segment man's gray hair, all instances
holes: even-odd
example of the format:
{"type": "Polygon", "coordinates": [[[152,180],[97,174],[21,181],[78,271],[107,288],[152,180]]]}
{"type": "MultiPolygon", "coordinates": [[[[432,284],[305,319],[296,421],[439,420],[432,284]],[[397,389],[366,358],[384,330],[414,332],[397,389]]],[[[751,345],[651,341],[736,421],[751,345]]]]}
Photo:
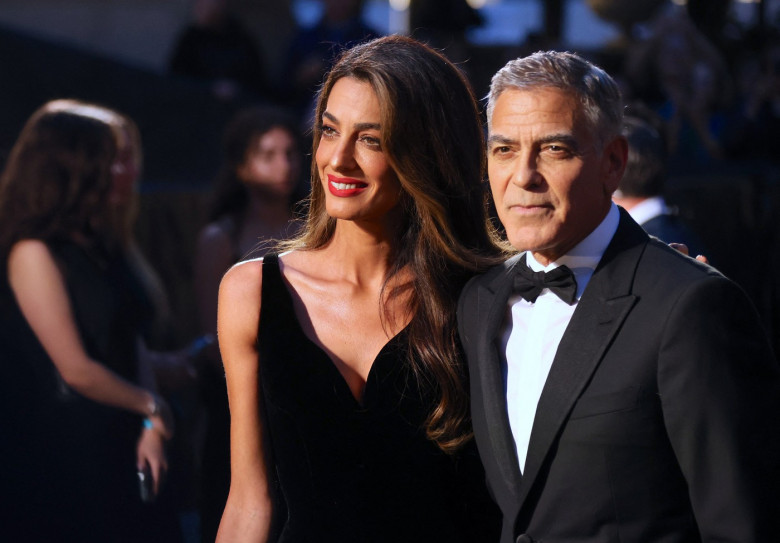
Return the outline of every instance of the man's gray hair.
{"type": "Polygon", "coordinates": [[[551,51],[540,51],[531,55],[510,61],[492,77],[486,112],[489,127],[492,122],[493,111],[498,97],[505,91],[510,89],[531,90],[542,88],[554,88],[573,93],[582,105],[582,111],[595,130],[597,139],[601,145],[620,133],[623,116],[623,104],[619,88],[613,79],[602,69],[574,53],[551,51]]]}

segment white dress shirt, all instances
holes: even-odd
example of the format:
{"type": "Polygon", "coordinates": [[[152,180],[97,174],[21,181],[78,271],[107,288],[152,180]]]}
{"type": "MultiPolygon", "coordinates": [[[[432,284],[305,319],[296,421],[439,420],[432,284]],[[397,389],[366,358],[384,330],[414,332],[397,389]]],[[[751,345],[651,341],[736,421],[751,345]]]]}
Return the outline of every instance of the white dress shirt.
{"type": "Polygon", "coordinates": [[[503,365],[508,413],[511,430],[514,437],[520,469],[524,470],[530,437],[537,406],[559,344],[578,303],[595,269],[618,227],[619,211],[613,203],[610,211],[597,228],[568,253],[545,267],[538,263],[528,251],[526,255],[527,263],[532,270],[548,272],[563,264],[573,270],[577,283],[576,301],[571,307],[548,289],[544,289],[533,304],[518,296],[510,296],[500,351],[503,365]]]}
{"type": "Polygon", "coordinates": [[[657,196],[646,199],[632,207],[628,212],[633,219],[640,225],[645,223],[652,219],[662,215],[669,215],[671,212],[663,197],[657,196]]]}

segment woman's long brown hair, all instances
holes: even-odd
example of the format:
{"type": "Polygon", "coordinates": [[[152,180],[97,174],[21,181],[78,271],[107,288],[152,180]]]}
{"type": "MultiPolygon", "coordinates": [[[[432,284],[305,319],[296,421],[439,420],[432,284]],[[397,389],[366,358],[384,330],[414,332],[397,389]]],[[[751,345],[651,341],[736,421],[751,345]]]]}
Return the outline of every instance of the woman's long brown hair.
{"type": "MultiPolygon", "coordinates": [[[[381,145],[401,184],[403,220],[397,235],[391,268],[385,284],[404,269],[411,271],[411,285],[390,290],[389,296],[405,295],[409,301],[407,309],[413,316],[408,328],[410,359],[417,379],[439,399],[426,420],[426,433],[444,452],[456,451],[470,436],[467,373],[457,340],[456,309],[458,296],[467,279],[500,261],[503,256],[485,214],[485,158],[482,125],[471,87],[462,73],[440,53],[412,39],[399,36],[388,36],[359,45],[345,52],[326,78],[318,98],[313,136],[314,156],[321,137],[320,121],[335,82],[346,76],[370,83],[378,98],[381,111],[381,145]]],[[[325,210],[325,196],[316,165],[312,160],[312,188],[305,228],[299,237],[284,245],[285,249],[307,250],[325,247],[333,235],[336,222],[325,210]]]]}
{"type": "Polygon", "coordinates": [[[111,128],[106,122],[75,109],[63,109],[59,100],[43,105],[30,117],[12,149],[0,178],[0,254],[5,255],[14,242],[28,237],[45,240],[78,236],[99,243],[105,242],[103,232],[110,218],[106,203],[111,184],[111,166],[116,154],[115,138],[111,128]]]}

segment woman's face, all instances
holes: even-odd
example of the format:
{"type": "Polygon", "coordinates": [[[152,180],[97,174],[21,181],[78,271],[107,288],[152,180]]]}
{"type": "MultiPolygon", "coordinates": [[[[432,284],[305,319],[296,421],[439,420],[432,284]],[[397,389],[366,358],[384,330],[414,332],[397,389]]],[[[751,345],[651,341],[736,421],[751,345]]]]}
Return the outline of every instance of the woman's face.
{"type": "Polygon", "coordinates": [[[315,154],[316,163],[326,196],[326,208],[329,215],[338,219],[361,221],[384,221],[397,205],[401,194],[401,187],[397,175],[390,165],[380,143],[381,127],[380,122],[381,116],[378,98],[370,84],[350,77],[345,77],[335,83],[328,98],[326,107],[321,119],[321,138],[315,154]]]}
{"type": "Polygon", "coordinates": [[[117,144],[117,154],[111,167],[112,183],[109,199],[110,203],[117,206],[127,205],[133,197],[135,190],[135,185],[139,175],[139,167],[137,154],[135,149],[127,132],[123,130],[117,144]]]}
{"type": "Polygon", "coordinates": [[[250,188],[255,187],[263,189],[269,193],[279,196],[288,197],[293,191],[300,172],[299,150],[295,139],[286,128],[275,127],[259,137],[255,137],[249,147],[244,161],[237,169],[238,178],[250,188]]]}

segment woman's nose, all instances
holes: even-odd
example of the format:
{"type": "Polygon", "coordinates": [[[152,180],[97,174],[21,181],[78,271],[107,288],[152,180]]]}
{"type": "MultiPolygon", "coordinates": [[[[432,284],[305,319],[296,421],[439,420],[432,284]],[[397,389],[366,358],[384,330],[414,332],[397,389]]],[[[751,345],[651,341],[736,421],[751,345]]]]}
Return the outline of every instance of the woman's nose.
{"type": "Polygon", "coordinates": [[[332,168],[338,170],[349,169],[355,165],[354,147],[354,143],[346,138],[342,138],[334,147],[329,161],[332,168]]]}

